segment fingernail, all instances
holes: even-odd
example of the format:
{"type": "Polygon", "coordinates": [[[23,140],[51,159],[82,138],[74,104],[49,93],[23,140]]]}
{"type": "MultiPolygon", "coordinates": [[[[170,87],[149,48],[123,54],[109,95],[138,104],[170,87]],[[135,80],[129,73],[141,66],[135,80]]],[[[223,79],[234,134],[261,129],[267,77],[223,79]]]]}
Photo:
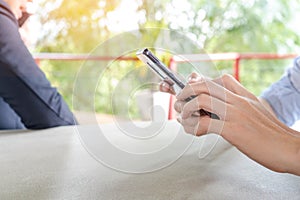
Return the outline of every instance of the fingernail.
{"type": "Polygon", "coordinates": [[[180,115],[179,117],[178,115],[177,120],[179,123],[182,123],[182,119],[180,115]]]}
{"type": "Polygon", "coordinates": [[[182,109],[181,115],[181,119],[187,119],[190,115],[189,116],[186,111],[185,113],[182,109]]]}
{"type": "Polygon", "coordinates": [[[163,85],[164,88],[169,89],[170,87],[170,85],[169,84],[164,82],[163,85]]]}
{"type": "Polygon", "coordinates": [[[197,81],[202,82],[205,80],[204,77],[200,76],[198,78],[197,76],[197,81]]]}
{"type": "Polygon", "coordinates": [[[182,91],[179,91],[176,96],[177,98],[178,100],[178,98],[182,93],[182,91]]]}
{"type": "Polygon", "coordinates": [[[189,76],[188,81],[196,81],[197,80],[196,77],[190,77],[189,76]]]}

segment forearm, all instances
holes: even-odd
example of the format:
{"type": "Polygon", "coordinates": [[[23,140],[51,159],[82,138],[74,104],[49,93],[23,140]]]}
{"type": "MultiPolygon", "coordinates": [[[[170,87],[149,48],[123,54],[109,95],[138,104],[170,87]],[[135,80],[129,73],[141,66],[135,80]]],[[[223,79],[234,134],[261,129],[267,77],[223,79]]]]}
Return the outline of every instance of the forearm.
{"type": "Polygon", "coordinates": [[[277,118],[275,113],[274,111],[268,102],[264,99],[260,97],[258,98],[260,102],[271,115],[271,119],[273,122],[276,121],[276,124],[286,131],[289,134],[296,136],[300,136],[300,133],[290,128],[284,124],[277,118]]]}
{"type": "Polygon", "coordinates": [[[268,105],[264,100],[260,100],[254,95],[247,90],[230,76],[222,76],[220,80],[225,84],[218,84],[219,80],[210,81],[208,80],[191,84],[183,89],[181,93],[177,97],[179,103],[187,98],[191,96],[196,95],[191,101],[185,103],[184,107],[175,109],[182,114],[179,121],[183,126],[186,132],[199,136],[209,133],[216,133],[220,135],[229,142],[250,158],[264,166],[272,170],[279,172],[286,172],[300,175],[300,134],[286,126],[277,119],[272,110],[273,106],[268,105]],[[213,119],[206,116],[198,117],[198,121],[191,115],[200,108],[216,114],[221,118],[219,120],[213,119]]]}
{"type": "Polygon", "coordinates": [[[300,175],[300,155],[299,151],[300,145],[300,138],[293,136],[296,131],[283,129],[279,126],[270,120],[266,119],[262,121],[250,121],[242,126],[238,122],[235,124],[231,123],[229,131],[225,129],[222,135],[226,140],[238,148],[242,152],[250,158],[254,160],[264,166],[274,171],[281,172],[286,173],[284,172],[300,175]]]}
{"type": "Polygon", "coordinates": [[[276,117],[276,115],[274,111],[270,105],[264,98],[260,97],[257,99],[261,102],[260,103],[264,104],[263,105],[270,113],[271,114],[275,117],[276,117]]]}

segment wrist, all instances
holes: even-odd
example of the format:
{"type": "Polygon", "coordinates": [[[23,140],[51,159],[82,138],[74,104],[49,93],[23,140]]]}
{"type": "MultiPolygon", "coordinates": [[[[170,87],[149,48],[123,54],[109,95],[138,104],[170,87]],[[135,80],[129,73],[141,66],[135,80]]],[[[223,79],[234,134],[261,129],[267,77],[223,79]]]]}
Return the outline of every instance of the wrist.
{"type": "Polygon", "coordinates": [[[258,99],[263,106],[275,117],[277,118],[275,113],[273,109],[268,102],[264,99],[260,97],[258,99]]]}

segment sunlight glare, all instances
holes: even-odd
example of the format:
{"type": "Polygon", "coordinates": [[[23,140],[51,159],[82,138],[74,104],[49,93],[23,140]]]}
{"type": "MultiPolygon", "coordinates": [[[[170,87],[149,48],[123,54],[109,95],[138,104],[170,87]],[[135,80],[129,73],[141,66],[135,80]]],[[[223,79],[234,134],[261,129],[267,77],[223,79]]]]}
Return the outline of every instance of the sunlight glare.
{"type": "Polygon", "coordinates": [[[138,11],[137,13],[138,7],[138,2],[135,0],[123,0],[120,4],[115,10],[108,13],[107,16],[107,26],[110,31],[114,32],[118,32],[134,30],[139,28],[138,23],[138,22],[140,18],[138,11]]]}

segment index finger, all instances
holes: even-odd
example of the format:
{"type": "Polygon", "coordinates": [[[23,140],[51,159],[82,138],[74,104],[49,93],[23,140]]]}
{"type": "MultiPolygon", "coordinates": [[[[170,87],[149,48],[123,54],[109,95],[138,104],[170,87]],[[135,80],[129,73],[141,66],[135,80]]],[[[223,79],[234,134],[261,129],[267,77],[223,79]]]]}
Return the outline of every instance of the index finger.
{"type": "Polygon", "coordinates": [[[177,99],[179,100],[183,100],[187,99],[192,96],[197,96],[201,94],[207,94],[215,97],[223,101],[226,101],[226,96],[231,94],[227,89],[214,82],[210,80],[204,80],[206,81],[198,82],[186,85],[186,87],[177,95],[177,99]]]}
{"type": "Polygon", "coordinates": [[[174,84],[170,84],[167,79],[166,79],[162,81],[159,86],[159,90],[162,92],[164,92],[169,93],[174,95],[176,94],[172,85],[174,84]]]}

